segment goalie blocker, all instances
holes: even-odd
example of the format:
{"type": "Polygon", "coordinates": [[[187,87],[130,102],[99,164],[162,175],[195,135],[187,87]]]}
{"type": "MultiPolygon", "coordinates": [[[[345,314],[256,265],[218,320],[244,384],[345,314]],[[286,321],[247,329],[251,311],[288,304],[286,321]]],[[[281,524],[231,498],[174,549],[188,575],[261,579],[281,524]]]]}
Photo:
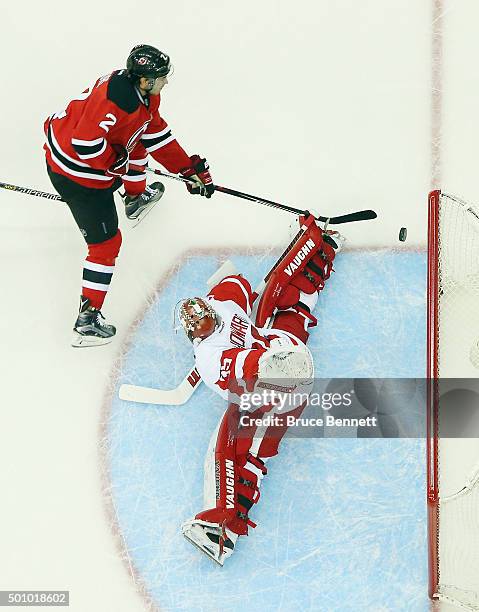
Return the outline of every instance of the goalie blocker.
{"type": "Polygon", "coordinates": [[[312,313],[319,293],[332,271],[332,263],[344,240],[337,232],[326,232],[319,227],[313,216],[300,217],[300,231],[267,276],[261,296],[254,295],[248,282],[239,275],[225,277],[212,289],[206,298],[191,298],[182,302],[179,318],[194,348],[197,368],[205,383],[229,401],[228,407],[211,438],[205,461],[204,510],[182,525],[182,530],[185,537],[220,565],[233,553],[238,536],[248,535],[248,528],[256,526],[248,514],[260,497],[260,482],[267,472],[265,461],[277,454],[279,445],[287,430],[287,416],[299,417],[306,405],[281,402],[282,406],[269,404],[249,411],[246,425],[238,401],[232,401],[232,397],[266,384],[269,379],[292,379],[302,383],[313,378],[314,370],[311,354],[305,344],[309,336],[308,329],[317,323],[312,313]],[[275,415],[272,426],[256,425],[254,420],[275,415]],[[249,317],[255,297],[258,305],[254,324],[249,317]]]}

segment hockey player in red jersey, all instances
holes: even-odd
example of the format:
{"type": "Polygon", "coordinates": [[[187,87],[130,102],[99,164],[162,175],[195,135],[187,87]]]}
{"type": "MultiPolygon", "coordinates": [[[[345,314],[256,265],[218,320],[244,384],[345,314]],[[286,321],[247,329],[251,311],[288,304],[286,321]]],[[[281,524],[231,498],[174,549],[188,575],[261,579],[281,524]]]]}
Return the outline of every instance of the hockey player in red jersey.
{"type": "MultiPolygon", "coordinates": [[[[331,274],[333,261],[344,240],[340,233],[322,230],[313,216],[300,218],[301,230],[267,277],[260,297],[254,294],[248,281],[240,275],[227,276],[218,282],[204,298],[196,297],[183,301],[179,310],[179,319],[193,346],[197,370],[206,384],[228,401],[228,407],[211,439],[205,462],[204,510],[183,524],[182,531],[186,538],[221,565],[232,554],[238,536],[248,534],[248,527],[255,527],[248,514],[251,508],[259,499],[259,483],[267,472],[265,461],[278,453],[279,444],[287,429],[285,416],[299,417],[305,406],[290,391],[303,385],[310,388],[314,373],[312,356],[306,345],[309,335],[308,328],[317,324],[312,312],[317,302],[318,294],[331,274]],[[246,426],[242,418],[242,397],[255,389],[268,388],[268,382],[286,384],[286,394],[292,399],[278,407],[273,402],[248,409],[250,418],[246,426]],[[254,418],[275,415],[273,425],[254,425],[254,418]],[[253,320],[252,310],[254,306],[256,310],[253,320]]],[[[270,388],[278,390],[278,385],[270,384],[270,388]]]]}
{"type": "Polygon", "coordinates": [[[89,88],[70,102],[64,111],[51,115],[45,122],[46,141],[44,146],[49,177],[56,190],[67,203],[88,246],[88,255],[84,263],[80,311],[74,327],[73,346],[79,347],[103,344],[111,341],[116,332],[115,326],[105,324],[101,309],[108,290],[122,241],[113,194],[122,185],[126,217],[139,220],[162,196],[164,188],[160,181],[147,186],[145,168],[149,154],[170,172],[181,174],[190,181],[187,186],[189,192],[210,198],[215,190],[206,160],[198,155],[189,156],[176,140],[166,122],[159,114],[160,92],[167,83],[172,69],[168,55],[149,45],[136,45],[129,54],[126,69],[118,70],[100,78],[89,88]]]}

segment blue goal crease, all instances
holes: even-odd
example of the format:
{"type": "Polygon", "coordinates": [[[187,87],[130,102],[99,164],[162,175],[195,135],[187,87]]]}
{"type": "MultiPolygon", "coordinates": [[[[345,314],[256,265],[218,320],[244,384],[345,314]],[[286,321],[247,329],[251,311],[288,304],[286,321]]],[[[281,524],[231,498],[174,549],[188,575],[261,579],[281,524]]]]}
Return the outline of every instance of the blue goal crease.
{"type": "MultiPolygon", "coordinates": [[[[210,436],[226,407],[223,401],[202,384],[187,404],[177,407],[140,405],[121,401],[115,391],[107,429],[111,494],[129,556],[148,591],[161,609],[193,611],[218,610],[285,611],[308,610],[347,611],[428,610],[424,440],[412,439],[284,439],[279,455],[269,462],[269,473],[262,483],[260,503],[252,507],[251,516],[259,526],[239,541],[234,554],[220,569],[181,537],[180,524],[203,509],[203,463],[210,436]]],[[[426,323],[426,254],[417,252],[344,252],[335,263],[335,271],[317,301],[318,326],[312,331],[309,345],[314,357],[317,378],[422,377],[425,370],[426,323]]],[[[172,333],[172,310],[180,297],[206,293],[198,278],[206,280],[218,267],[217,256],[207,255],[188,260],[166,284],[135,331],[122,363],[120,383],[171,388],[180,383],[193,360],[189,341],[172,333]]],[[[254,256],[240,255],[231,257],[237,268],[255,285],[260,280],[254,256]]],[[[267,256],[262,261],[265,271],[275,260],[267,256]]]]}

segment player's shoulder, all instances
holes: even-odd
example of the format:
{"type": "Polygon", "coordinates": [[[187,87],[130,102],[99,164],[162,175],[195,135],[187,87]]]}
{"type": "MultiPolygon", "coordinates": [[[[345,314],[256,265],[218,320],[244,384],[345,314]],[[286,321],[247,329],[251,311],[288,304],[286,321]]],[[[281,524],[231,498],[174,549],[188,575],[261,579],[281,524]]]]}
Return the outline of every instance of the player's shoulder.
{"type": "Polygon", "coordinates": [[[198,343],[194,348],[194,351],[196,363],[202,377],[210,378],[209,377],[216,379],[216,374],[221,358],[222,353],[225,347],[221,337],[221,333],[216,333],[218,329],[214,334],[198,343]]]}
{"type": "Polygon", "coordinates": [[[250,313],[253,300],[253,292],[250,284],[245,278],[240,275],[231,275],[224,278],[211,289],[208,295],[218,301],[224,302],[229,301],[233,302],[248,314],[250,313]]]}
{"type": "Polygon", "coordinates": [[[214,295],[210,294],[207,297],[207,301],[211,304],[212,308],[223,318],[227,318],[228,316],[232,316],[238,307],[238,306],[233,300],[227,299],[229,300],[221,299],[216,299],[214,295]]]}
{"type": "Polygon", "coordinates": [[[107,99],[112,102],[122,110],[129,114],[134,113],[139,107],[141,103],[137,92],[134,86],[128,77],[125,70],[113,71],[108,81],[107,90],[107,99]]]}

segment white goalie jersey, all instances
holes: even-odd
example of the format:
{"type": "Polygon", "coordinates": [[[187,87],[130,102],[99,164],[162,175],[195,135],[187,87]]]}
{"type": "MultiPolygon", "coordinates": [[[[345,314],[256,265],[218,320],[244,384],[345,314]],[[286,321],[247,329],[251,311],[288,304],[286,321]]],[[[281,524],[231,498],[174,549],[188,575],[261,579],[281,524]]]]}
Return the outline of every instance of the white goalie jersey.
{"type": "Polygon", "coordinates": [[[193,345],[197,369],[206,385],[221,395],[224,399],[228,399],[228,392],[240,395],[245,392],[251,391],[258,377],[259,362],[275,340],[281,339],[283,344],[306,349],[305,345],[292,334],[286,331],[272,328],[257,328],[250,318],[253,296],[249,282],[241,276],[228,276],[211,289],[207,297],[208,302],[219,316],[219,322],[214,332],[208,337],[193,345]]]}

